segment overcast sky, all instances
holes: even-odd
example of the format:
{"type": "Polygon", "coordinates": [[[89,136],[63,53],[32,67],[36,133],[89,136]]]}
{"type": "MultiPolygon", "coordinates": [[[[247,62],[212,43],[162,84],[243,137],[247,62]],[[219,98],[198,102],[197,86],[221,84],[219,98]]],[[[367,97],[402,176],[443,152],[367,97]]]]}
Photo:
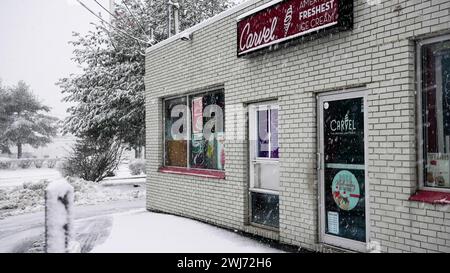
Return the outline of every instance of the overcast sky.
{"type": "MultiPolygon", "coordinates": [[[[54,84],[60,79],[78,71],[76,66],[71,60],[73,47],[67,43],[72,39],[72,31],[84,33],[93,28],[89,23],[97,20],[93,15],[89,13],[74,0],[0,0],[0,78],[5,86],[16,84],[19,80],[23,80],[30,85],[33,91],[44,103],[52,108],[52,114],[61,118],[66,116],[65,110],[67,106],[61,102],[62,97],[59,88],[54,84]]],[[[92,0],[83,0],[87,5],[100,12],[100,7],[92,0]]],[[[100,0],[107,7],[110,0],[100,0]]]]}

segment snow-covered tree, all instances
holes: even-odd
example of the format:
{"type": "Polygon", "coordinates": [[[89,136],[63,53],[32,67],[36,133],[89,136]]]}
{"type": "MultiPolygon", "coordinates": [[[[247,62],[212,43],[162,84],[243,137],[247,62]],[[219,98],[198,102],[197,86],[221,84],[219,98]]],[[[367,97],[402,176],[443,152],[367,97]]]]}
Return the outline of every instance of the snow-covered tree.
{"type": "Polygon", "coordinates": [[[50,111],[50,108],[42,104],[34,95],[27,84],[21,80],[17,85],[9,88],[5,91],[0,91],[0,110],[1,114],[0,125],[1,129],[0,134],[0,141],[3,147],[17,146],[17,157],[22,158],[22,148],[24,144],[28,144],[36,148],[47,144],[51,142],[53,137],[57,134],[57,118],[45,114],[50,111]]]}
{"type": "MultiPolygon", "coordinates": [[[[65,101],[70,102],[74,105],[68,109],[69,116],[64,123],[64,132],[81,137],[104,139],[115,138],[135,149],[145,145],[145,113],[144,100],[145,49],[167,38],[168,34],[167,28],[168,0],[124,0],[115,2],[115,10],[113,14],[101,18],[111,18],[111,24],[101,21],[93,23],[94,29],[85,35],[74,33],[75,40],[71,42],[75,46],[73,59],[82,69],[82,73],[74,74],[62,79],[58,83],[65,95],[65,101]]],[[[180,0],[180,26],[182,30],[192,26],[226,9],[229,5],[229,0],[180,0]]]]}
{"type": "MultiPolygon", "coordinates": [[[[3,132],[6,128],[8,119],[6,111],[6,103],[5,105],[7,95],[6,90],[2,85],[2,83],[0,79],[0,132],[3,132]]],[[[0,141],[0,153],[10,153],[9,147],[8,146],[6,142],[0,141]]]]}

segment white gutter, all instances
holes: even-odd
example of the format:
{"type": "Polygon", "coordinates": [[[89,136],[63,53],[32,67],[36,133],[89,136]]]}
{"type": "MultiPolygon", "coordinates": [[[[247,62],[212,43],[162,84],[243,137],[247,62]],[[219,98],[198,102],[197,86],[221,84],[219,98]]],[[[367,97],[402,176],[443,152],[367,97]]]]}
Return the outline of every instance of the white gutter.
{"type": "Polygon", "coordinates": [[[237,17],[236,20],[239,21],[244,18],[257,12],[275,5],[285,0],[273,0],[252,10],[249,11],[237,17]]]}
{"type": "Polygon", "coordinates": [[[147,54],[179,39],[184,36],[184,37],[191,34],[216,22],[231,15],[240,11],[258,2],[263,0],[248,0],[236,6],[222,12],[217,15],[210,18],[188,29],[158,43],[146,49],[147,54]]]}

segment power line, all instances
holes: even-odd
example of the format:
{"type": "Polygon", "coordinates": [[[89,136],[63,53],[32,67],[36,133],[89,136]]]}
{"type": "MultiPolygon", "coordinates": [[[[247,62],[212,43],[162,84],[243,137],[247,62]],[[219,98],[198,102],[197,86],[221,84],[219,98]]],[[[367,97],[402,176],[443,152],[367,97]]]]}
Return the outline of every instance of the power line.
{"type": "Polygon", "coordinates": [[[128,11],[135,21],[139,26],[145,35],[146,33],[146,32],[144,28],[141,24],[140,22],[134,15],[131,11],[126,3],[126,1],[122,0],[121,1],[124,5],[128,11]]]}
{"type": "MultiPolygon", "coordinates": [[[[120,19],[113,14],[110,10],[106,8],[100,3],[96,0],[93,1],[96,3],[111,16],[117,21],[121,21],[125,24],[123,25],[127,25],[125,21],[121,20],[123,19],[121,17],[120,19]]],[[[148,37],[148,36],[144,30],[143,29],[143,34],[148,37]]],[[[142,30],[142,27],[141,28],[142,30]]]]}
{"type": "Polygon", "coordinates": [[[96,3],[104,10],[114,18],[117,20],[118,20],[115,16],[114,14],[113,14],[106,8],[96,0],[93,1],[96,3]]]}
{"type": "Polygon", "coordinates": [[[148,41],[145,41],[136,37],[135,37],[120,29],[111,24],[99,16],[82,2],[80,1],[82,0],[78,0],[76,1],[92,14],[97,18],[114,29],[118,31],[124,35],[137,41],[150,45],[152,45],[152,43],[148,41]]]}

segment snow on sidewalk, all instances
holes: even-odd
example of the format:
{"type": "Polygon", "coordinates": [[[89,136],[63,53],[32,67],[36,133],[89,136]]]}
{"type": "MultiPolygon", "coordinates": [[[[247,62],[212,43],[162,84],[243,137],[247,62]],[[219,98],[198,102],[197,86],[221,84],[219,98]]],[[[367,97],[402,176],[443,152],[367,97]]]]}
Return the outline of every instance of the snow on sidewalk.
{"type": "Polygon", "coordinates": [[[95,247],[92,252],[97,253],[180,253],[277,253],[282,251],[272,248],[254,240],[226,230],[196,221],[180,217],[164,214],[152,213],[145,210],[141,210],[126,214],[114,214],[112,231],[108,239],[101,245],[95,247]]]}

